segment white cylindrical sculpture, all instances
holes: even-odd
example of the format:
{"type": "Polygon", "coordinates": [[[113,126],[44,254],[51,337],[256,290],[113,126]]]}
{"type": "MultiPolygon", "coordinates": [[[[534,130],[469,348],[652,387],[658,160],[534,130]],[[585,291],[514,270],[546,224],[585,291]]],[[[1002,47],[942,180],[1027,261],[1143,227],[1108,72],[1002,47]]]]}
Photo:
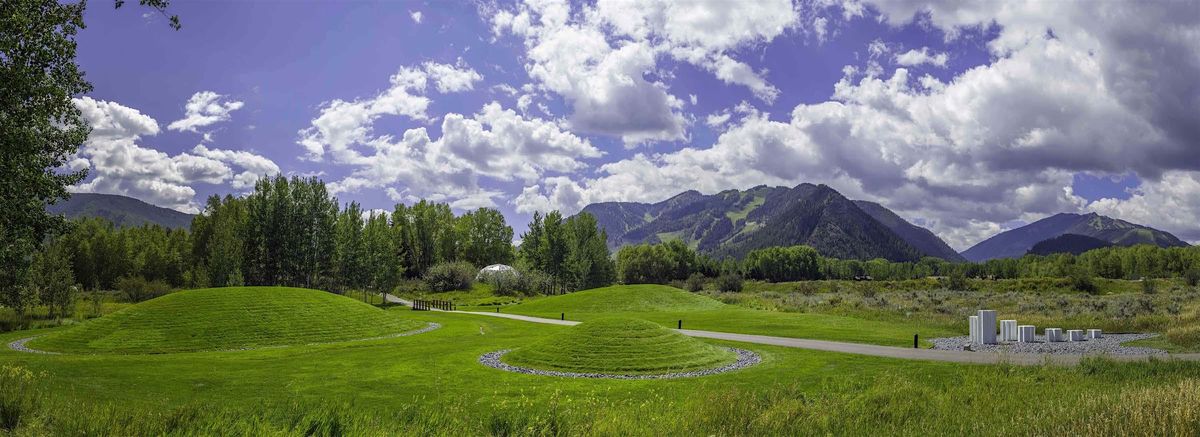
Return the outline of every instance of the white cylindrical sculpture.
{"type": "Polygon", "coordinates": [[[1010,342],[1019,340],[1017,330],[1018,325],[1016,320],[1000,320],[1000,341],[1010,342]]]}
{"type": "Polygon", "coordinates": [[[1046,328],[1045,331],[1046,342],[1059,342],[1063,341],[1061,328],[1046,328]]]}
{"type": "Polygon", "coordinates": [[[970,343],[975,344],[979,344],[979,320],[978,316],[969,316],[969,339],[970,343]]]}
{"type": "Polygon", "coordinates": [[[980,338],[979,342],[983,344],[997,344],[997,318],[995,310],[978,310],[979,334],[980,338]]]}
{"type": "Polygon", "coordinates": [[[1102,331],[1101,329],[1088,329],[1087,332],[1087,338],[1092,339],[1098,339],[1103,338],[1102,331]]]}
{"type": "Polygon", "coordinates": [[[1085,341],[1084,334],[1084,330],[1075,329],[1073,330],[1067,330],[1067,337],[1068,341],[1075,342],[1085,341]]]}
{"type": "Polygon", "coordinates": [[[1035,325],[1021,325],[1017,327],[1018,333],[1018,341],[1022,343],[1032,343],[1036,342],[1035,335],[1035,325]]]}

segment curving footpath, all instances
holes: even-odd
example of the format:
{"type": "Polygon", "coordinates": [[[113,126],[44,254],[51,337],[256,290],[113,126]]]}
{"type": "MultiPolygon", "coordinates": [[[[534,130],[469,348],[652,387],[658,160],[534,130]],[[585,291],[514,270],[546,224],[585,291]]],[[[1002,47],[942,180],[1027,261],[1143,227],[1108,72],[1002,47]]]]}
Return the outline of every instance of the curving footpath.
{"type": "MultiPolygon", "coordinates": [[[[1020,365],[1039,365],[1043,364],[1072,365],[1078,364],[1085,355],[1039,354],[1028,353],[1022,354],[987,352],[953,351],[897,347],[854,343],[759,335],[684,329],[677,332],[694,337],[814,350],[892,358],[963,363],[988,364],[1006,363],[1020,365]]],[[[444,311],[455,313],[495,317],[538,323],[568,326],[579,324],[578,322],[502,313],[455,311],[444,311]]],[[[1187,354],[1151,355],[1110,355],[1105,357],[1118,361],[1145,361],[1151,359],[1177,359],[1189,361],[1200,361],[1200,352],[1187,354]]]]}

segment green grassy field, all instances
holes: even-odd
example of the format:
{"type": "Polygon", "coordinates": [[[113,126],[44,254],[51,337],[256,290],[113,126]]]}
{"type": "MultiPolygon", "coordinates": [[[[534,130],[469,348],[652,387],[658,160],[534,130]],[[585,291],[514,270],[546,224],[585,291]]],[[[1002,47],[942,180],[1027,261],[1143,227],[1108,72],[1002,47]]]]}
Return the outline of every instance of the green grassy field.
{"type": "Polygon", "coordinates": [[[593,319],[535,343],[517,349],[502,357],[506,363],[535,369],[616,374],[656,374],[714,368],[731,363],[737,359],[733,352],[699,341],[653,323],[638,319],[623,317],[593,319]]]}
{"type": "MultiPolygon", "coordinates": [[[[618,325],[632,326],[631,332],[671,332],[639,321],[603,322],[604,314],[639,318],[673,326],[669,316],[686,315],[685,328],[708,322],[706,329],[888,343],[888,332],[898,336],[916,328],[901,322],[866,321],[852,317],[750,310],[664,286],[614,287],[531,300],[503,311],[536,310],[537,314],[601,322],[572,328],[466,314],[412,311],[399,306],[381,310],[348,298],[322,293],[323,307],[353,306],[389,320],[441,323],[443,328],[413,336],[246,350],[150,354],[134,350],[109,354],[39,355],[0,349],[0,435],[752,435],[1194,435],[1200,432],[1200,365],[1189,362],[1116,363],[1096,357],[1076,367],[980,365],[901,360],[710,340],[698,344],[747,348],[763,356],[761,365],[719,375],[671,380],[576,379],[519,374],[486,367],[477,361],[482,354],[502,349],[533,350],[551,345],[555,364],[586,353],[600,337],[620,344],[618,325]],[[590,325],[598,331],[579,336],[590,325]]],[[[145,313],[138,320],[168,319],[162,312],[185,318],[184,310],[148,305],[154,300],[88,323],[113,323],[132,310],[145,313]]],[[[0,334],[0,344],[35,335],[60,336],[89,324],[0,334]]],[[[244,326],[213,335],[227,338],[254,337],[256,322],[243,317],[244,326]]],[[[176,293],[184,298],[222,292],[249,296],[244,288],[176,293]]],[[[277,293],[280,308],[290,308],[306,300],[277,293]]],[[[612,366],[583,359],[583,366],[612,366]]],[[[173,343],[187,344],[187,337],[173,337],[173,343]]],[[[304,315],[291,317],[318,324],[304,315]]]]}
{"type": "MultiPolygon", "coordinates": [[[[715,341],[709,344],[748,347],[763,355],[763,364],[739,371],[706,377],[659,381],[571,379],[518,374],[487,368],[476,361],[481,354],[504,348],[520,348],[565,332],[570,328],[462,314],[418,312],[397,308],[388,313],[441,323],[444,328],[414,336],[356,342],[242,351],[143,355],[39,355],[0,350],[0,409],[6,412],[0,428],[20,435],[63,434],[139,435],[154,434],[290,435],[860,435],[1043,434],[1102,435],[1116,432],[1193,434],[1200,430],[1193,402],[1200,398],[1200,366],[1168,362],[1121,364],[1092,359],[1079,368],[984,366],[888,359],[715,341]]],[[[16,332],[0,335],[3,343],[38,332],[16,332]]]]}
{"type": "Polygon", "coordinates": [[[944,327],[926,325],[916,322],[868,320],[843,316],[812,313],[765,311],[725,304],[705,296],[662,285],[631,285],[609,287],[532,300],[503,308],[502,312],[542,317],[583,321],[612,316],[635,317],[676,328],[681,320],[684,328],[707,330],[900,346],[911,345],[914,333],[929,338],[962,334],[944,327]]]}
{"type": "Polygon", "coordinates": [[[419,328],[424,324],[346,297],[315,290],[279,287],[236,287],[177,292],[126,308],[113,314],[59,330],[31,341],[28,346],[43,350],[77,353],[158,353],[237,349],[343,341],[395,334],[419,328]]]}

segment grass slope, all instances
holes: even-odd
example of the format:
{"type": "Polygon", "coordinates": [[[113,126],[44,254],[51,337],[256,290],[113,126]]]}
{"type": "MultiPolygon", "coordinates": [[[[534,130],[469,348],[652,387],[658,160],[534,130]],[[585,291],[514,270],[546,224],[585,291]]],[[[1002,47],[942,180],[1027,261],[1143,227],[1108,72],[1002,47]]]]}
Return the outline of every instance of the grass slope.
{"type": "MultiPolygon", "coordinates": [[[[1081,367],[975,365],[891,359],[757,345],[752,348],[765,358],[760,365],[711,377],[668,380],[629,380],[554,378],[497,371],[476,362],[481,353],[523,347],[566,331],[566,327],[480,316],[393,308],[387,312],[442,324],[443,328],[418,336],[228,353],[206,352],[184,354],[79,356],[28,354],[0,348],[0,404],[6,408],[0,435],[261,435],[611,435],[634,436],[715,435],[895,435],[900,436],[979,435],[1196,435],[1200,430],[1195,411],[1200,388],[1200,364],[1164,360],[1147,363],[1117,363],[1096,359],[1081,367]]],[[[48,331],[0,333],[0,344],[48,331]]],[[[736,343],[708,341],[713,344],[740,346],[736,343]]]]}
{"type": "Polygon", "coordinates": [[[136,305],[113,314],[35,339],[29,345],[37,349],[75,353],[163,353],[235,349],[341,341],[374,337],[403,332],[421,327],[423,323],[407,319],[349,298],[317,290],[277,287],[231,287],[177,292],[136,305]]]}
{"type": "Polygon", "coordinates": [[[605,317],[624,316],[639,318],[673,328],[682,320],[684,329],[694,329],[840,341],[898,346],[911,346],[913,334],[919,333],[922,339],[961,334],[945,328],[898,321],[867,320],[853,317],[826,314],[757,310],[723,303],[708,297],[691,293],[669,286],[644,284],[613,286],[539,299],[503,308],[502,312],[558,319],[565,312],[565,319],[583,321],[605,317]]]}
{"type": "Polygon", "coordinates": [[[713,299],[667,286],[650,284],[620,285],[599,288],[530,301],[514,307],[524,313],[556,313],[560,312],[577,313],[643,312],[684,311],[694,311],[720,309],[727,305],[713,299]]]}
{"type": "Polygon", "coordinates": [[[633,318],[613,317],[593,320],[579,324],[566,331],[526,347],[520,348],[506,355],[503,360],[513,365],[546,370],[626,374],[654,374],[706,369],[731,363],[737,358],[733,352],[707,344],[651,322],[633,318]]]}

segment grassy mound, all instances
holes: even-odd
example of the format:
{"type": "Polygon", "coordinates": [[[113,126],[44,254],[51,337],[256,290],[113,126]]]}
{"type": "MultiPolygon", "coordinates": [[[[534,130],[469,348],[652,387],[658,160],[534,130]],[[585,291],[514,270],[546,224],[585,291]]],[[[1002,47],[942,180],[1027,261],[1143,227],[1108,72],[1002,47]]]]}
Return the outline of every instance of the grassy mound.
{"type": "Polygon", "coordinates": [[[425,323],[403,318],[353,299],[317,290],[277,287],[231,287],[178,292],[138,304],[113,314],[35,339],[28,345],[36,349],[75,353],[162,353],[235,349],[342,341],[388,335],[420,328],[425,323]]]}
{"type": "Polygon", "coordinates": [[[638,285],[618,285],[588,290],[540,299],[518,305],[512,308],[521,313],[602,313],[625,312],[677,312],[721,309],[727,305],[713,299],[668,286],[648,284],[638,285]]]}
{"type": "Polygon", "coordinates": [[[517,349],[504,356],[503,360],[511,365],[547,370],[624,374],[656,374],[713,368],[734,362],[737,356],[729,350],[713,346],[650,322],[632,318],[612,317],[584,322],[556,335],[529,346],[517,349]]]}

